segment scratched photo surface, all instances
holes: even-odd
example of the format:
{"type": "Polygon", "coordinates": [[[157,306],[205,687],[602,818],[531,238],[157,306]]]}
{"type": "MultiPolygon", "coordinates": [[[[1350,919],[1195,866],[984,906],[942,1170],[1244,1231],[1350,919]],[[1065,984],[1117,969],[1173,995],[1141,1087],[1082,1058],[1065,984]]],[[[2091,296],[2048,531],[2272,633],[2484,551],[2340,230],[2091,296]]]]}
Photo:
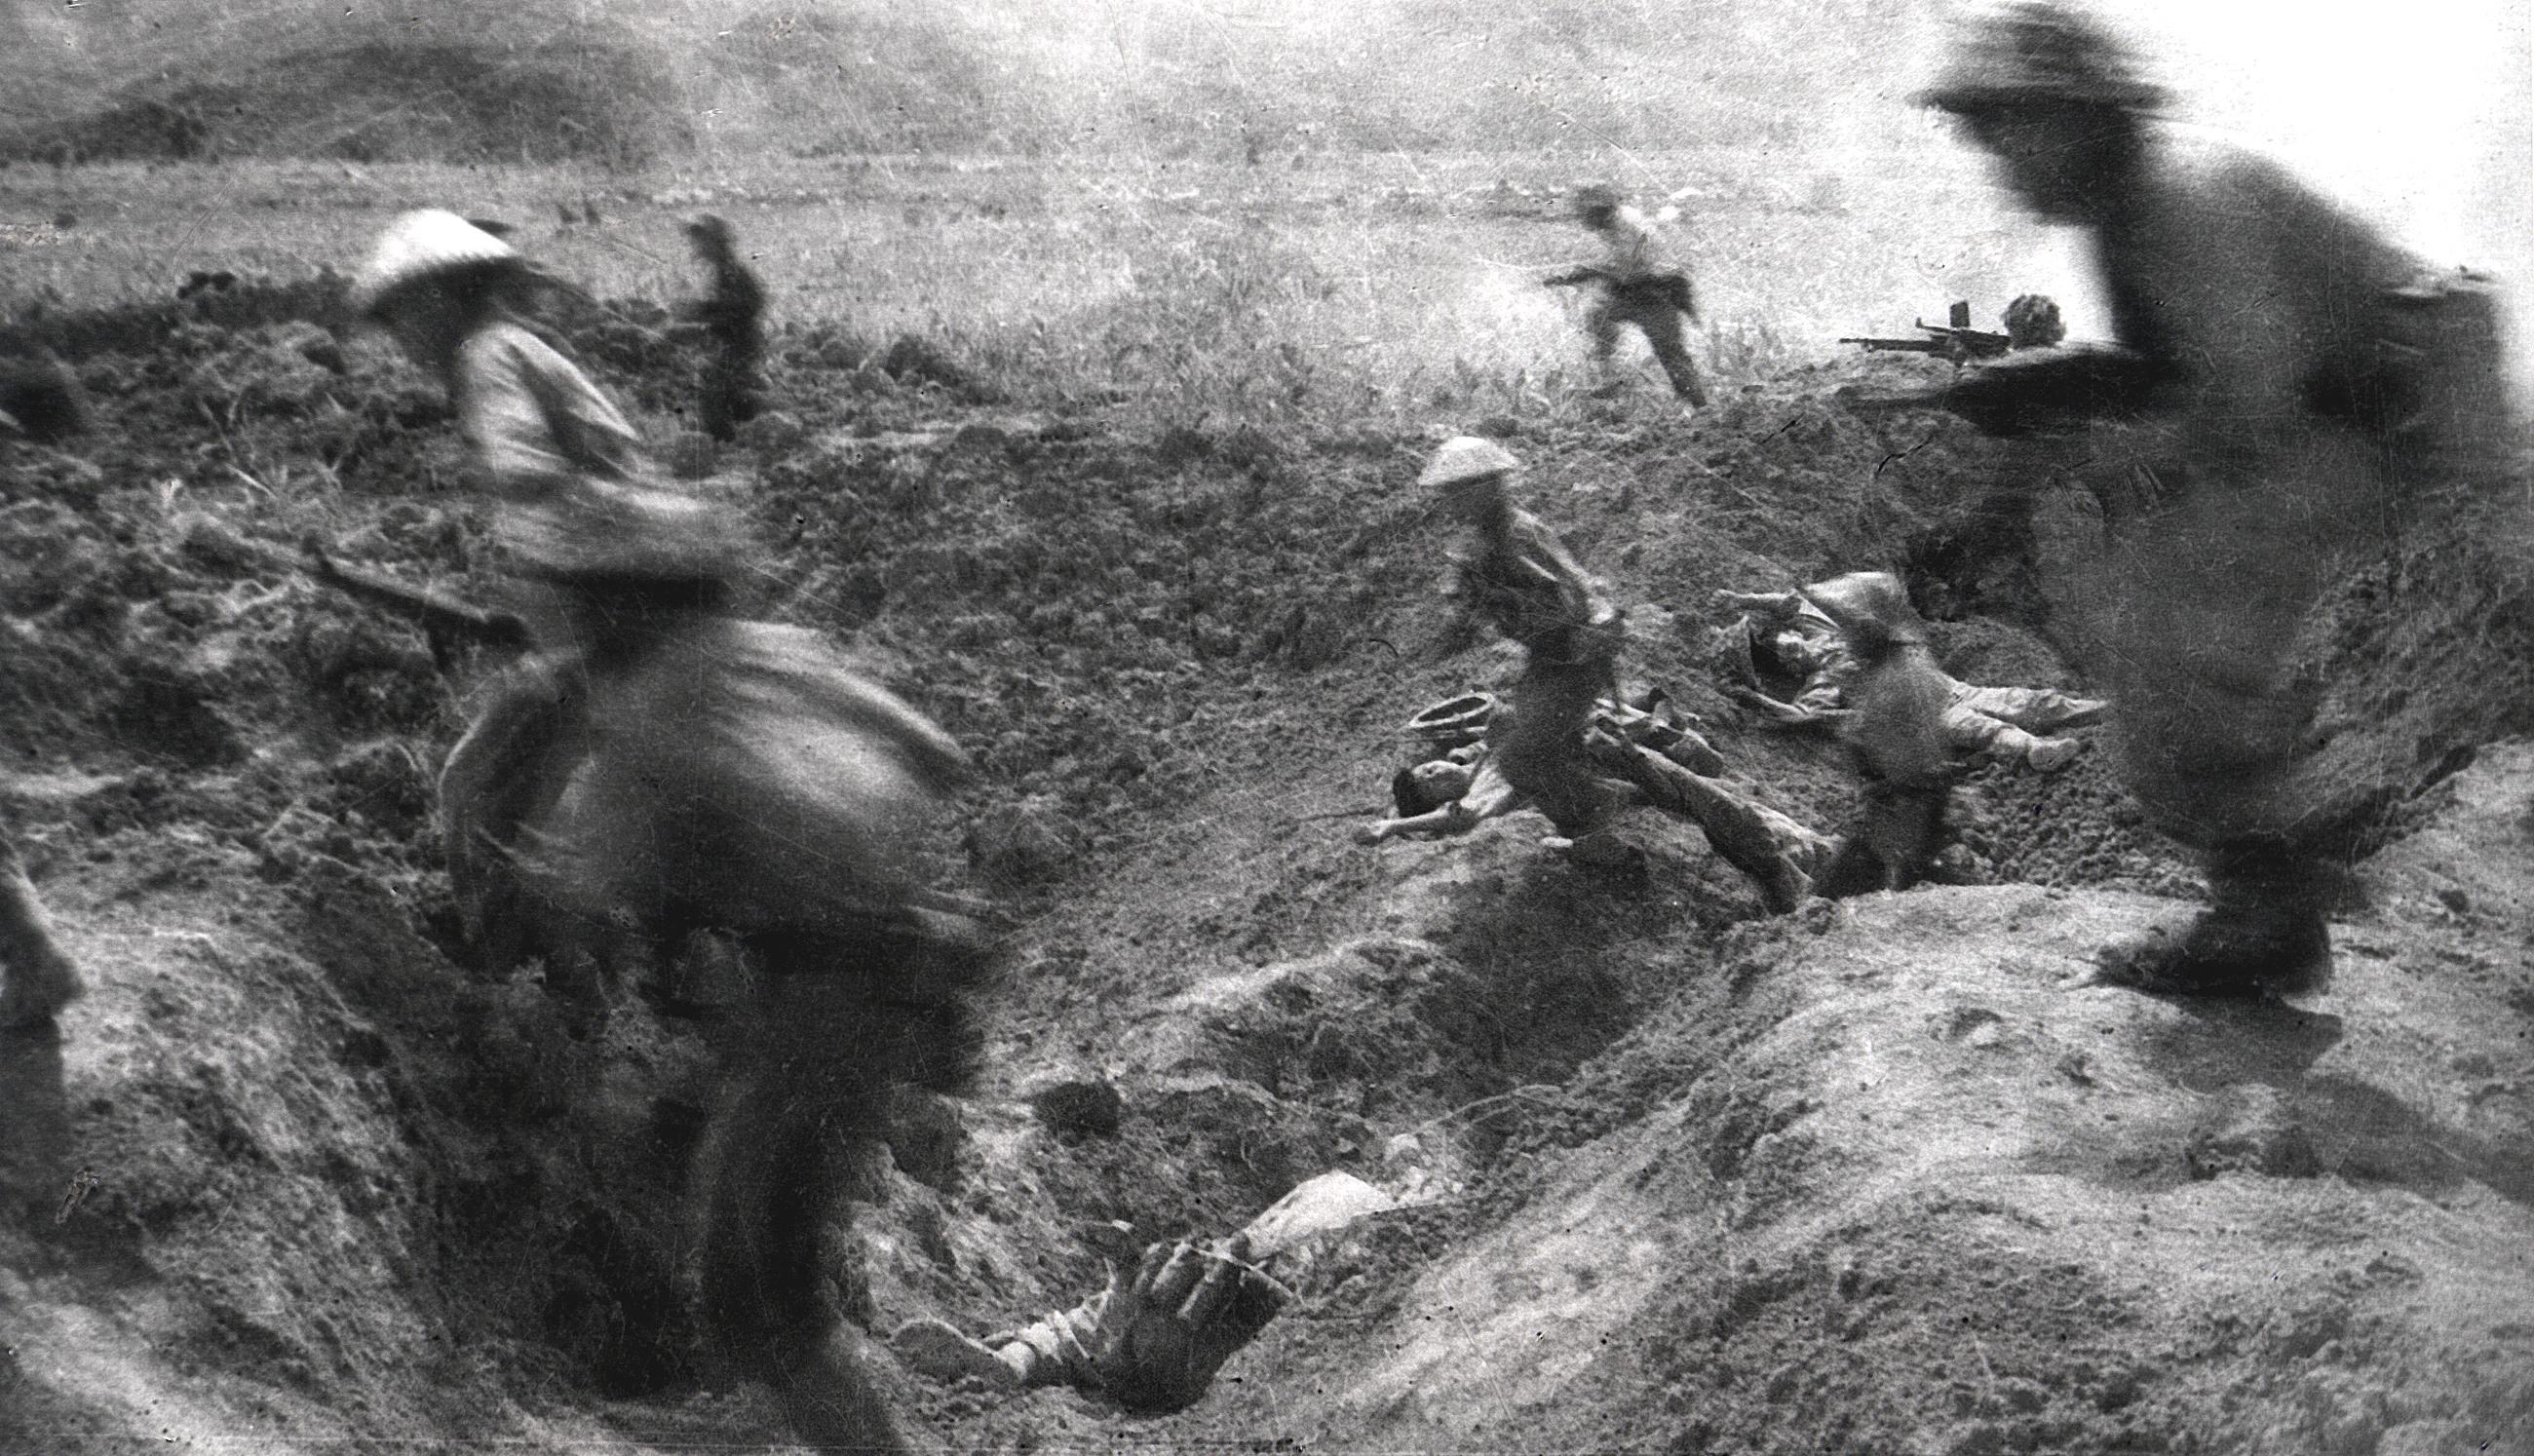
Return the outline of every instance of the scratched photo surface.
{"type": "Polygon", "coordinates": [[[0,0],[0,1456],[172,1450],[2446,1453],[2534,1450],[2534,6],[1647,0],[443,1],[0,0]]]}

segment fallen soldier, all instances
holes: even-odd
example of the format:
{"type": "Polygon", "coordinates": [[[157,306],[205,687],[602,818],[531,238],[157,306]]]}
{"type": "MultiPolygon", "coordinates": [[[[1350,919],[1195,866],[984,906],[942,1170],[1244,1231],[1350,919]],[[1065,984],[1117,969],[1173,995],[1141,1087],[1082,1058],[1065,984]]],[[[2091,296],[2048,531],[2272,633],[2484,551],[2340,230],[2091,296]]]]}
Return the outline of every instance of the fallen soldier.
{"type": "MultiPolygon", "coordinates": [[[[1865,861],[1846,854],[1851,840],[1899,842],[1900,835],[1825,835],[1767,804],[1763,788],[1724,773],[1722,758],[1698,735],[1652,712],[1603,700],[1581,745],[1592,765],[1608,780],[1626,786],[1632,801],[1695,823],[1717,855],[1755,880],[1771,913],[1789,913],[1810,895],[1854,894],[1885,886],[1880,856],[1865,861]],[[1851,868],[1835,876],[1829,873],[1845,855],[1851,868]]],[[[1466,833],[1487,820],[1530,806],[1492,769],[1484,739],[1496,701],[1485,695],[1467,695],[1422,710],[1409,721],[1407,735],[1432,757],[1400,771],[1393,781],[1394,816],[1358,829],[1358,842],[1369,845],[1400,837],[1466,833]]],[[[1901,856],[1915,866],[1908,878],[1966,883],[1974,879],[1963,866],[1948,863],[1940,831],[1915,855],[1901,856]]]]}
{"type": "Polygon", "coordinates": [[[1202,1398],[1222,1365],[1255,1338],[1294,1298],[1294,1289],[1329,1236],[1399,1205],[1390,1195],[1349,1174],[1331,1171],[1300,1184],[1238,1232],[1207,1246],[1183,1241],[1149,1244],[1132,1276],[1113,1267],[1106,1289],[1072,1307],[1024,1327],[972,1339],[938,1318],[911,1321],[892,1333],[888,1344],[907,1363],[942,1380],[972,1377],[1005,1391],[1061,1384],[1104,1392],[1131,1410],[1160,1413],[1183,1409],[1202,1398]]]}
{"type": "MultiPolygon", "coordinates": [[[[1763,725],[1786,729],[1835,725],[1843,717],[1859,666],[1849,637],[1809,597],[1815,586],[1796,591],[1750,593],[1718,590],[1717,601],[1744,615],[1723,630],[1719,655],[1728,678],[1727,695],[1759,715],[1763,725]],[[1772,680],[1796,684],[1789,698],[1771,693],[1772,680]]],[[[1943,720],[1948,740],[1957,754],[2023,764],[2043,773],[2063,767],[2080,754],[2083,743],[2066,731],[2102,722],[2106,703],[2046,689],[1970,685],[1947,677],[1949,701],[1943,720]]]]}
{"type": "MultiPolygon", "coordinates": [[[[1485,742],[1500,706],[1491,695],[1471,694],[1426,708],[1408,721],[1406,735],[1435,755],[1400,770],[1391,783],[1395,816],[1358,830],[1358,842],[1369,845],[1408,835],[1465,833],[1486,820],[1531,806],[1528,798],[1494,769],[1485,742]]],[[[1665,711],[1659,690],[1639,697],[1644,706],[1607,697],[1595,701],[1584,735],[1584,748],[1606,777],[1626,781],[1633,777],[1624,757],[1607,749],[1644,749],[1694,774],[1720,774],[1723,758],[1697,732],[1665,711]]]]}

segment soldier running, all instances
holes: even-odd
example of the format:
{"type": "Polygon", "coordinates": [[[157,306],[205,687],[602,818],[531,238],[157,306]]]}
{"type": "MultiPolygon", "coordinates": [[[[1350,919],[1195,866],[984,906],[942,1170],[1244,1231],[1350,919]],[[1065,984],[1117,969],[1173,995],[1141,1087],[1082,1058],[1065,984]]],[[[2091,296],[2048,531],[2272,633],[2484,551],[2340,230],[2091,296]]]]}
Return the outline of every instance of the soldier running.
{"type": "Polygon", "coordinates": [[[1575,218],[1599,236],[1605,248],[1604,260],[1544,278],[1549,286],[1589,285],[1597,290],[1586,318],[1597,368],[1606,375],[1623,326],[1634,326],[1643,334],[1677,396],[1698,407],[1707,404],[1707,395],[1685,340],[1683,325],[1700,323],[1694,289],[1686,272],[1670,255],[1657,223],[1604,184],[1579,187],[1573,201],[1575,218]]]}
{"type": "Polygon", "coordinates": [[[2461,721],[2425,723],[2411,741],[2364,719],[2335,736],[2311,731],[2337,671],[2311,661],[2310,613],[2397,516],[2433,498],[2420,485],[2473,471],[2505,415],[2487,296],[2459,277],[2434,278],[2371,228],[2270,162],[2229,148],[2189,144],[2150,122],[2162,96],[2097,23],[2050,3],[2020,3],[1976,26],[1925,101],[1955,115],[2034,213],[2090,233],[2119,348],[2028,350],[1945,390],[1940,402],[2002,434],[2084,427],[2103,418],[2143,418],[2144,429],[2098,431],[2097,454],[2128,453],[2127,475],[2149,484],[2146,512],[2114,547],[2097,605],[2101,675],[2111,688],[2127,782],[2164,831],[2202,853],[2212,903],[2192,921],[2104,952],[2104,979],[2160,992],[2216,997],[2319,991],[2330,972],[2325,913],[2337,865],[2362,852],[2388,803],[2415,791],[2479,730],[2461,721]]]}
{"type": "Polygon", "coordinates": [[[1520,463],[1503,448],[1478,438],[1460,437],[1440,446],[1418,482],[1438,491],[1446,507],[1476,533],[1475,550],[1455,555],[1456,591],[1465,612],[1487,622],[1526,649],[1525,669],[1486,730],[1491,772],[1547,817],[1566,840],[1582,840],[1599,828],[1628,796],[1624,788],[1596,777],[1581,746],[1597,700],[1615,690],[1614,672],[1624,634],[1620,615],[1541,519],[1514,506],[1504,487],[1520,463]]]}
{"type": "Polygon", "coordinates": [[[963,1068],[967,923],[927,895],[916,842],[966,764],[959,747],[813,633],[734,617],[750,547],[730,513],[661,482],[631,424],[576,367],[528,326],[522,309],[540,279],[511,246],[450,212],[426,209],[394,220],[356,278],[352,301],[448,389],[481,481],[500,503],[495,535],[524,576],[533,650],[496,682],[443,774],[441,789],[452,882],[471,937],[491,943],[497,969],[525,920],[626,925],[672,950],[694,929],[734,932],[766,973],[695,1180],[704,1319],[731,1352],[776,1386],[804,1436],[865,1450],[906,1446],[860,1368],[857,1334],[817,1292],[829,1136],[876,1130],[889,1082],[949,1087],[963,1068]]]}

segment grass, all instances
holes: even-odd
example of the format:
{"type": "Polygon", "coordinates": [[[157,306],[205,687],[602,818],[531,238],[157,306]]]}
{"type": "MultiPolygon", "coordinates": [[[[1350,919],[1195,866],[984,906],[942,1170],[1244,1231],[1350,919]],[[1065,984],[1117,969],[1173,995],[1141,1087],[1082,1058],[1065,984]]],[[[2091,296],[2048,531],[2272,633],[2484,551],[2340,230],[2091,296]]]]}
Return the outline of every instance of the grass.
{"type": "MultiPolygon", "coordinates": [[[[791,160],[625,176],[577,166],[373,165],[318,161],[0,168],[0,310],[163,297],[198,267],[284,276],[355,266],[371,236],[398,209],[431,203],[517,223],[521,245],[599,296],[670,302],[695,287],[679,225],[699,210],[729,216],[788,319],[844,321],[872,336],[922,334],[1024,401],[1133,397],[1174,423],[1430,419],[1437,413],[1521,413],[1568,401],[1589,379],[1576,291],[1538,286],[1541,272],[1591,253],[1591,239],[1559,214],[1555,195],[1576,173],[1558,154],[1387,155],[1320,156],[1279,165],[872,156],[791,160]],[[561,221],[590,202],[603,221],[561,221]]],[[[1943,152],[1789,168],[1765,151],[1719,149],[1631,158],[1655,190],[1691,189],[1679,234],[1707,310],[1706,363],[1728,387],[1836,351],[1840,333],[1894,333],[1966,290],[1987,310],[2021,287],[2009,262],[2035,239],[1999,210],[1974,165],[1943,152]]],[[[1633,342],[1627,351],[1650,393],[1661,388],[1651,362],[1633,342]]]]}

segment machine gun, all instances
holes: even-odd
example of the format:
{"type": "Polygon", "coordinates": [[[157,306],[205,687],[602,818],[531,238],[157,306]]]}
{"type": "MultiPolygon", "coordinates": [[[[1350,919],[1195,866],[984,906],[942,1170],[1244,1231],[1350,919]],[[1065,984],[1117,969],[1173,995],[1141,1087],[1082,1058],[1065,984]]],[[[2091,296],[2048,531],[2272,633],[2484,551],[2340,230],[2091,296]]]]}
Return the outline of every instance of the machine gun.
{"type": "Polygon", "coordinates": [[[1968,301],[1958,301],[1951,306],[1948,326],[1933,326],[1913,320],[1913,326],[1931,335],[1923,338],[1848,336],[1838,342],[1862,345],[1868,352],[1910,352],[1944,356],[1957,363],[2003,356],[2011,346],[2010,334],[1971,329],[1968,301]]]}

